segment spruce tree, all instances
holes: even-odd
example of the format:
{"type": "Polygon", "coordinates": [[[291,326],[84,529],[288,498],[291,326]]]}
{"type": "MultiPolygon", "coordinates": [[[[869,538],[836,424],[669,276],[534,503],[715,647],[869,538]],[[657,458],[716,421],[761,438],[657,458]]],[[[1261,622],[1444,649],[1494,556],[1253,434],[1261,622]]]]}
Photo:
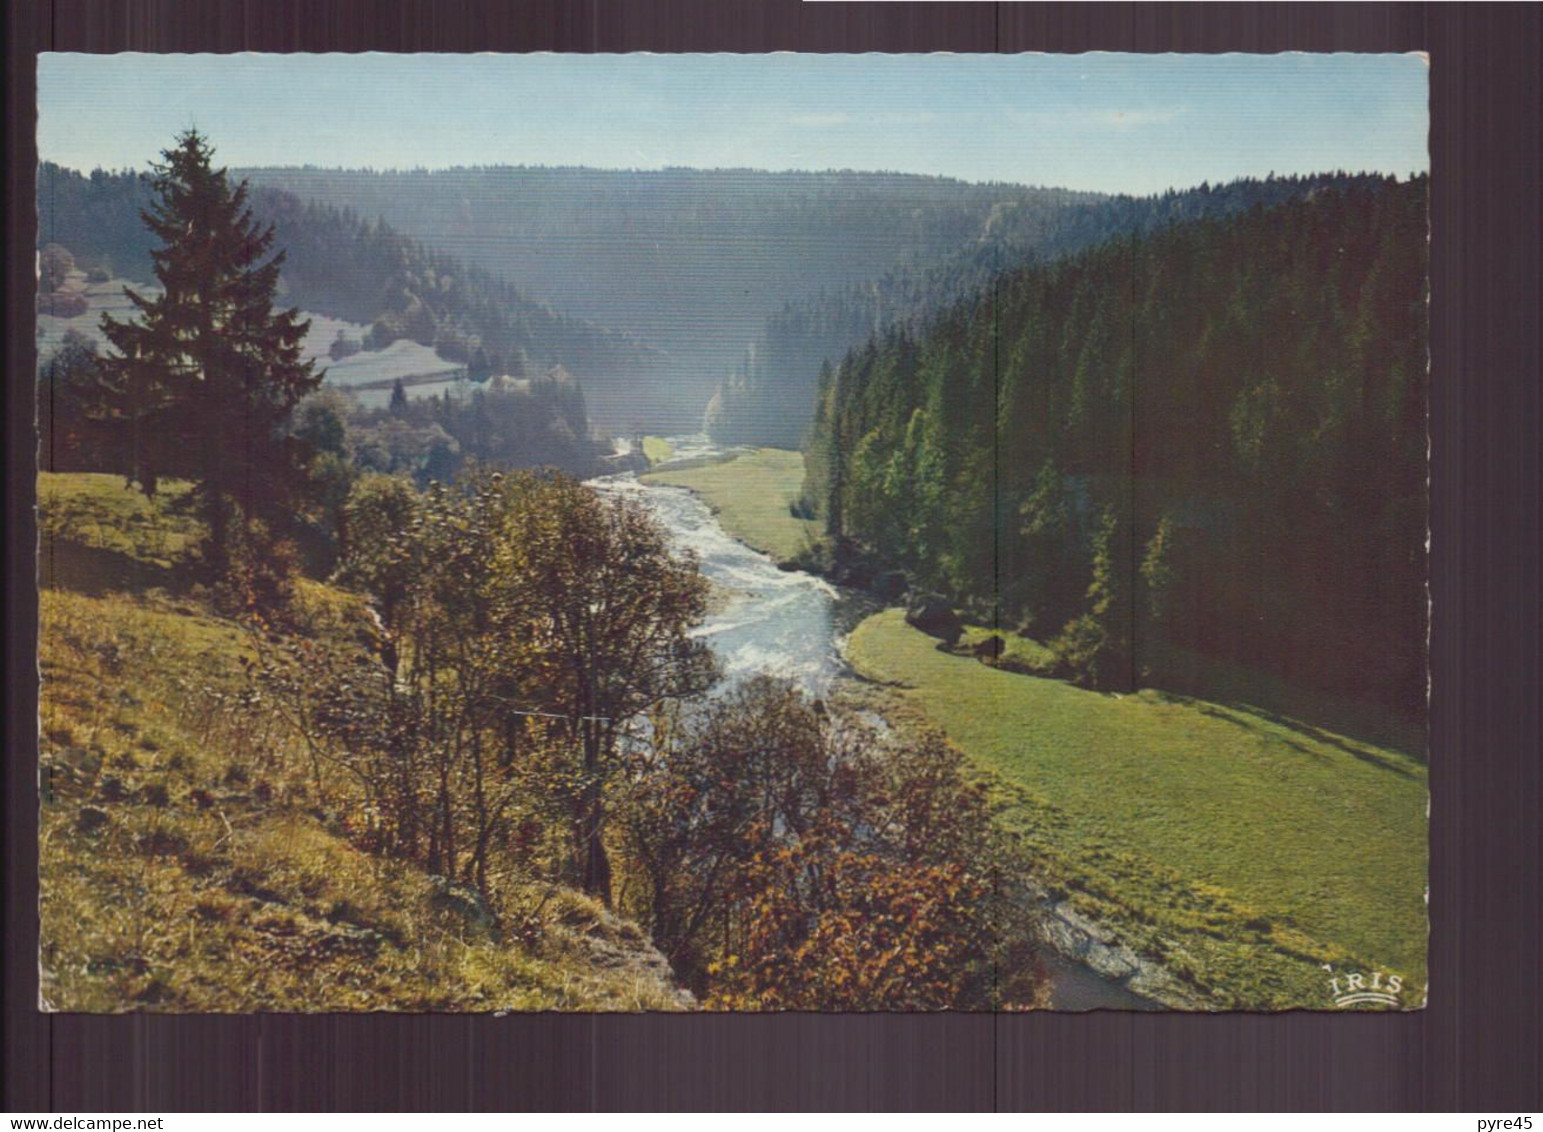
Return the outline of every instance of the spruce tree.
{"type": "Polygon", "coordinates": [[[1135,686],[1132,646],[1133,611],[1127,534],[1120,507],[1106,507],[1092,542],[1092,578],[1087,591],[1087,611],[1069,623],[1053,646],[1068,675],[1084,686],[1106,691],[1129,691],[1135,686]]]}
{"type": "Polygon", "coordinates": [[[300,352],[308,326],[295,309],[276,311],[273,305],[284,253],[273,254],[273,228],[256,222],[248,205],[246,183],[231,187],[224,170],[212,167],[213,150],[204,136],[189,129],[153,168],[154,201],[140,216],[162,245],[151,254],[162,293],[153,297],[124,288],[139,316],[122,322],[104,314],[101,327],[115,350],[103,359],[110,417],[127,432],[130,480],[152,497],[161,478],[176,477],[194,481],[196,502],[210,530],[205,558],[217,571],[226,568],[236,522],[260,518],[273,528],[291,517],[303,476],[304,446],[285,430],[294,405],[322,379],[300,352]]]}

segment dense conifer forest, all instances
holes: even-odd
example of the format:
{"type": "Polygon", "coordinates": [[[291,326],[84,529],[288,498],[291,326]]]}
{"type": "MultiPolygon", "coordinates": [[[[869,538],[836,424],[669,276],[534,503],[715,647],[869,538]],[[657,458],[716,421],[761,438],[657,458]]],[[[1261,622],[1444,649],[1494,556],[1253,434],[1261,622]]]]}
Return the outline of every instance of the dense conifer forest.
{"type": "Polygon", "coordinates": [[[1111,242],[1071,259],[1003,274],[979,297],[950,307],[919,332],[904,323],[874,336],[823,374],[808,453],[807,497],[843,554],[902,569],[993,623],[1053,641],[1065,674],[1114,690],[1177,674],[1180,657],[1192,652],[1238,662],[1314,687],[1332,687],[1418,716],[1425,702],[1426,178],[1405,181],[1363,178],[1316,187],[1300,199],[1111,242]]]}
{"type": "Polygon", "coordinates": [[[802,446],[807,434],[821,363],[836,360],[877,332],[906,326],[913,334],[942,309],[969,300],[991,285],[997,275],[1034,263],[1047,263],[1112,240],[1150,233],[1174,225],[1230,216],[1255,207],[1269,207],[1331,189],[1368,185],[1365,175],[1329,174],[1246,179],[1147,196],[1086,197],[1055,202],[1054,206],[1010,202],[991,213],[977,236],[937,263],[904,262],[878,277],[790,299],[770,317],[741,360],[716,391],[707,411],[706,428],[718,442],[802,446]]]}

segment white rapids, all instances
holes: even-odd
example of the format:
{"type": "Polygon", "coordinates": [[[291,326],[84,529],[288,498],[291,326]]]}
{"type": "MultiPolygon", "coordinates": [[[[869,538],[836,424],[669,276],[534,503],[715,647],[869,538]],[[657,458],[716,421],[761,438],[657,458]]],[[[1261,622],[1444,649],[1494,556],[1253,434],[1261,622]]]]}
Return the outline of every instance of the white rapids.
{"type": "MultiPolygon", "coordinates": [[[[783,571],[767,556],[728,536],[708,507],[696,495],[682,488],[640,483],[631,472],[588,481],[600,491],[635,496],[651,508],[679,550],[695,554],[703,573],[718,589],[713,611],[692,633],[708,642],[729,680],[765,673],[793,680],[815,696],[823,696],[846,669],[840,654],[835,618],[838,591],[826,581],[802,571],[783,571]]],[[[712,451],[698,444],[677,455],[687,457],[712,451]]]]}

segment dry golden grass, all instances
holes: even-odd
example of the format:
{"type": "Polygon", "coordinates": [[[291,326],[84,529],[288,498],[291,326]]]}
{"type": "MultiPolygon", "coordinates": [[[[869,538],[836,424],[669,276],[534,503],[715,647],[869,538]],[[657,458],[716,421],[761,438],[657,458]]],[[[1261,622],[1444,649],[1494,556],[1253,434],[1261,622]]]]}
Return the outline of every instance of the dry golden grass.
{"type": "MultiPolygon", "coordinates": [[[[586,1010],[679,1009],[684,1003],[654,965],[640,933],[574,892],[549,893],[518,877],[505,877],[498,906],[508,923],[541,909],[532,935],[515,940],[443,896],[433,877],[355,848],[348,838],[350,797],[335,783],[319,791],[299,736],[246,682],[240,660],[254,651],[244,627],[215,615],[194,589],[177,585],[177,554],[158,564],[171,587],[147,586],[131,571],[83,591],[56,585],[41,592],[41,959],[43,1000],[54,1009],[81,1011],[586,1010]]],[[[112,495],[106,477],[43,476],[45,507],[74,500],[68,519],[44,518],[60,542],[93,541],[143,566],[157,547],[195,531],[158,532],[155,509],[137,526],[123,520],[138,497],[112,495]]],[[[301,583],[295,612],[312,634],[350,634],[362,614],[357,599],[316,583],[301,583]]]]}

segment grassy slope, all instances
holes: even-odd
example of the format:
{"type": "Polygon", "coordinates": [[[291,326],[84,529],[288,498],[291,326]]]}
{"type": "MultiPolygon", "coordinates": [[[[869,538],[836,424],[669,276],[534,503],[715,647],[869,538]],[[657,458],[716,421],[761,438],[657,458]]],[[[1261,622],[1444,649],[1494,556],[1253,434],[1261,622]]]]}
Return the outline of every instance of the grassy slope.
{"type": "Polygon", "coordinates": [[[789,509],[802,490],[804,474],[803,458],[800,452],[769,448],[762,448],[740,454],[724,462],[646,473],[644,481],[684,487],[697,492],[718,516],[727,533],[781,561],[791,559],[820,534],[818,522],[795,518],[789,509]]]}
{"type": "Polygon", "coordinates": [[[1119,925],[1129,942],[1159,957],[1222,1005],[1327,1006],[1322,964],[1401,973],[1412,990],[1404,1001],[1418,1004],[1425,979],[1426,774],[1413,757],[1245,709],[1146,692],[1120,698],[1083,691],[1063,683],[1000,671],[938,650],[934,640],[905,625],[900,610],[888,610],[865,621],[850,638],[849,656],[864,676],[900,685],[900,702],[938,725],[970,755],[1009,784],[1008,819],[1022,826],[1042,850],[1052,882],[1077,895],[1075,902],[1119,925]]]}
{"type": "Polygon", "coordinates": [[[968,655],[971,649],[994,636],[1000,637],[1003,642],[1002,660],[1008,663],[1004,667],[1017,666],[1023,670],[1039,673],[1047,673],[1054,669],[1056,657],[1053,651],[1039,642],[1027,637],[982,626],[967,623],[955,650],[968,655]]]}
{"type": "Polygon", "coordinates": [[[667,440],[656,436],[645,436],[642,441],[642,446],[645,457],[653,464],[660,464],[669,460],[673,455],[675,450],[673,445],[667,440]]]}
{"type": "MultiPolygon", "coordinates": [[[[352,339],[361,340],[370,327],[309,312],[301,312],[311,327],[302,342],[302,358],[316,361],[318,368],[327,370],[327,381],[334,386],[346,386],[423,374],[455,371],[461,367],[438,356],[432,348],[406,339],[398,340],[382,351],[364,351],[334,362],[329,351],[340,330],[352,339]]],[[[150,297],[159,294],[158,286],[133,283],[118,277],[103,283],[89,283],[84,272],[74,272],[63,290],[80,292],[87,299],[87,311],[70,319],[42,313],[37,317],[40,330],[37,342],[39,356],[46,358],[60,345],[66,333],[74,329],[103,348],[107,341],[100,328],[100,316],[106,312],[123,321],[136,310],[123,295],[125,286],[150,297]]]]}
{"type": "MultiPolygon", "coordinates": [[[[561,891],[542,908],[543,942],[536,947],[511,944],[436,895],[429,876],[359,851],[345,837],[348,815],[331,799],[317,797],[303,748],[279,720],[247,698],[239,658],[252,653],[252,640],[238,624],[217,616],[178,566],[183,550],[199,534],[192,520],[174,515],[175,488],[154,508],[113,476],[44,475],[38,481],[44,532],[40,628],[42,807],[40,840],[43,994],[54,1007],[72,1010],[352,1010],[632,1009],[677,1007],[668,984],[628,960],[643,944],[642,934],[577,894],[561,891]]],[[[361,612],[353,598],[318,584],[304,583],[298,603],[313,632],[350,634],[361,612]]],[[[509,900],[535,905],[542,894],[511,882],[509,900]]]]}

